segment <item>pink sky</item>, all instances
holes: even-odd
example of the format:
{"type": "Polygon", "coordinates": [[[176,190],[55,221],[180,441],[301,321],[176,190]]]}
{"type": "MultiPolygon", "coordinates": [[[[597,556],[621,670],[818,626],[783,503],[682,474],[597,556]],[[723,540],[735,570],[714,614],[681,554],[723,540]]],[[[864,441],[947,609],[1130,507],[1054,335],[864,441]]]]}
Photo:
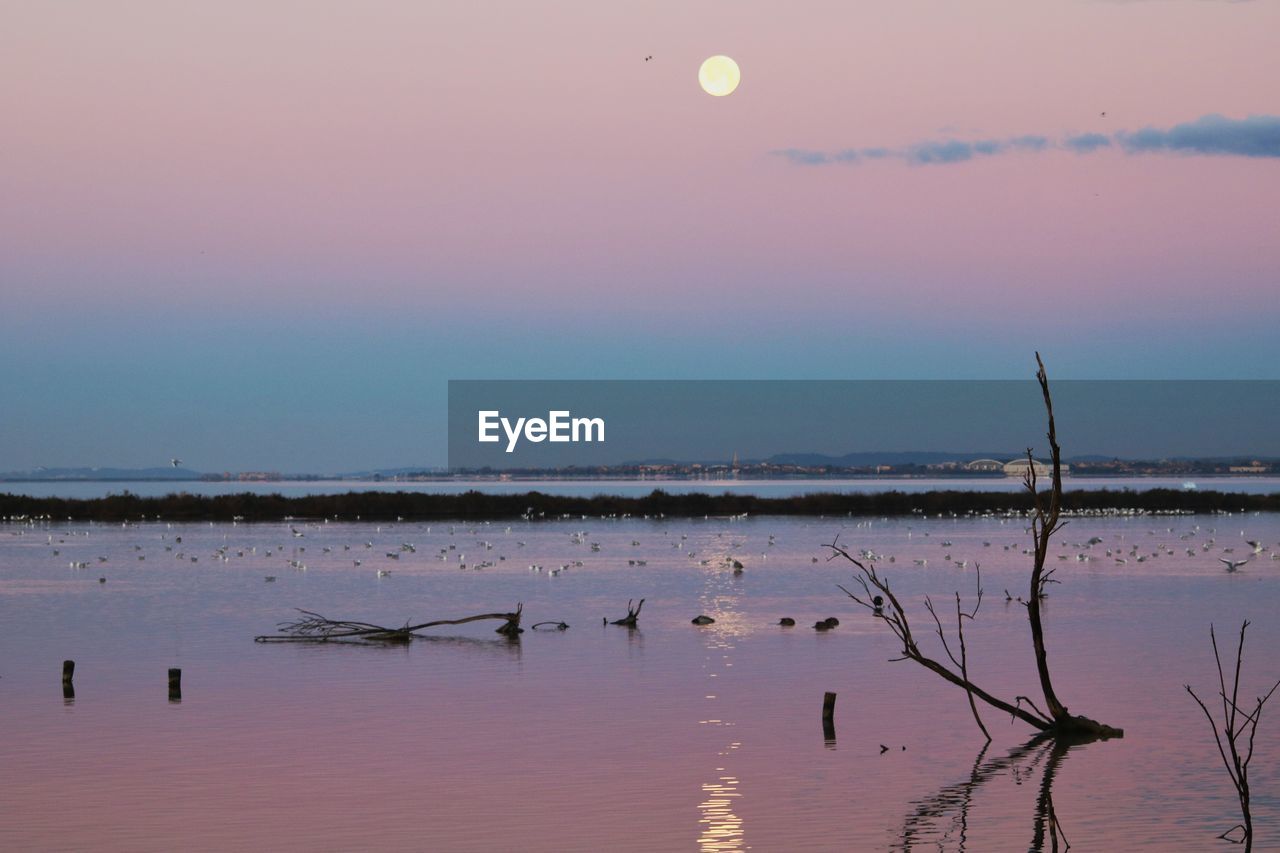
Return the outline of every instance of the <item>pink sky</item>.
{"type": "MultiPolygon", "coordinates": [[[[641,3],[8,3],[0,17],[0,281],[9,315],[0,330],[30,347],[49,316],[65,331],[83,331],[108,318],[165,325],[216,317],[246,341],[254,332],[239,321],[322,324],[336,318],[401,325],[449,320],[459,336],[495,320],[533,324],[556,340],[616,326],[632,339],[596,352],[599,373],[634,372],[643,329],[663,329],[667,348],[707,333],[707,323],[768,332],[786,358],[776,373],[826,374],[832,352],[812,339],[815,316],[880,329],[879,351],[894,376],[887,340],[931,335],[968,343],[947,362],[964,372],[965,353],[1009,332],[1011,313],[1072,318],[1047,325],[1069,365],[1081,353],[1118,365],[1128,351],[1119,336],[1154,323],[1174,342],[1200,334],[1253,342],[1254,355],[1280,355],[1265,308],[1280,268],[1274,202],[1280,195],[1280,157],[1020,151],[951,165],[912,166],[897,159],[806,168],[771,151],[903,148],[924,142],[1166,129],[1210,114],[1278,116],[1280,4],[1186,0],[1036,2],[1017,0],[772,3],[718,1],[641,3]],[[696,86],[699,62],[717,52],[735,57],[744,79],[732,97],[711,99],[696,86]]],[[[473,364],[425,351],[442,380],[473,364]]],[[[1231,376],[1238,357],[1207,347],[1217,375],[1231,376]]],[[[759,350],[722,361],[759,375],[759,350]]],[[[512,332],[510,352],[529,352],[534,333],[512,332]]],[[[1009,360],[1005,351],[971,363],[978,373],[1009,360]]],[[[707,363],[690,343],[686,361],[707,363]]],[[[1010,346],[1025,356],[1030,335],[1010,346]]]]}
{"type": "Polygon", "coordinates": [[[298,278],[279,297],[338,290],[358,278],[389,297],[466,296],[473,280],[515,287],[515,276],[572,301],[589,278],[606,287],[633,272],[651,288],[685,293],[684,270],[770,270],[800,278],[866,272],[911,282],[926,296],[953,277],[979,298],[1005,299],[1046,268],[1075,273],[1088,290],[1195,289],[1202,269],[1228,264],[1242,294],[1256,289],[1277,259],[1265,213],[1280,186],[1276,163],[1222,158],[1044,155],[946,169],[884,164],[807,172],[767,156],[775,149],[905,145],[919,140],[1118,130],[1174,124],[1214,112],[1236,117],[1273,111],[1280,64],[1271,35],[1280,30],[1280,10],[1273,3],[1151,2],[805,4],[494,4],[344,3],[28,5],[6,13],[4,107],[5,264],[74,296],[95,288],[93,270],[117,274],[123,298],[171,289],[183,278],[216,275],[230,292],[259,293],[263,281],[298,278]],[[732,53],[743,68],[744,84],[730,99],[711,99],[697,89],[694,73],[701,58],[714,52],[732,53]],[[1197,280],[1167,282],[1190,263],[1197,280]]]}

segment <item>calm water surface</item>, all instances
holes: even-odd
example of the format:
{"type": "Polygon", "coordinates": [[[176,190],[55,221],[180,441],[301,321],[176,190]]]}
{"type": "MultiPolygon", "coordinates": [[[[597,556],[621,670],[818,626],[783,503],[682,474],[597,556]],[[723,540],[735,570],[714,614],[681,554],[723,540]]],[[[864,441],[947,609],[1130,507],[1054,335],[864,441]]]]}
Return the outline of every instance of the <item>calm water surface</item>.
{"type": "MultiPolygon", "coordinates": [[[[1217,558],[1247,555],[1246,538],[1280,548],[1280,519],[1265,514],[1073,520],[1060,535],[1046,620],[1057,690],[1072,709],[1126,729],[1126,738],[1059,751],[1026,745],[1028,727],[984,711],[996,742],[985,750],[961,693],[910,662],[889,663],[896,650],[885,630],[837,590],[852,574],[821,547],[838,534],[850,548],[873,550],[926,634],[922,597],[972,596],[978,562],[986,597],[967,634],[973,679],[999,695],[1038,694],[1024,608],[1003,594],[1025,595],[1028,539],[1019,521],[930,519],[571,520],[513,524],[421,525],[287,525],[0,525],[0,815],[0,850],[218,850],[1025,850],[1035,846],[1046,793],[1074,850],[1208,850],[1237,817],[1233,794],[1201,712],[1182,689],[1187,681],[1208,692],[1215,680],[1208,625],[1231,637],[1242,618],[1251,618],[1244,690],[1251,697],[1280,674],[1280,563],[1265,552],[1231,575],[1217,558]],[[402,647],[254,644],[297,607],[388,625],[511,609],[523,601],[525,621],[565,620],[568,631],[527,631],[517,643],[498,638],[492,622],[431,630],[437,636],[402,647]],[[825,691],[838,691],[834,739],[824,736],[819,708],[825,691]],[[644,597],[639,630],[601,625],[644,597]],[[59,674],[63,658],[76,660],[75,700],[63,700],[59,674]],[[165,675],[171,665],[184,669],[182,702],[168,702],[165,675]],[[811,624],[837,615],[839,628],[819,634],[811,624]],[[718,620],[705,628],[689,624],[701,612],[718,620]],[[725,559],[747,565],[735,577],[725,559]]],[[[1280,848],[1280,719],[1263,717],[1252,767],[1259,850],[1280,848]]]]}

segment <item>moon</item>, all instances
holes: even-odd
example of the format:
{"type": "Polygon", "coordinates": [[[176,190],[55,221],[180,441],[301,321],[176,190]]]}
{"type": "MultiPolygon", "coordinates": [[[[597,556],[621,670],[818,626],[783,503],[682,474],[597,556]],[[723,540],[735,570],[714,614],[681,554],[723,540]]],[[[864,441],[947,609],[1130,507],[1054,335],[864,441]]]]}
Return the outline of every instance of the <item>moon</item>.
{"type": "Polygon", "coordinates": [[[705,60],[700,67],[698,74],[699,83],[704,91],[713,96],[722,97],[732,94],[739,84],[741,76],[739,68],[736,62],[728,56],[716,55],[705,60]]]}

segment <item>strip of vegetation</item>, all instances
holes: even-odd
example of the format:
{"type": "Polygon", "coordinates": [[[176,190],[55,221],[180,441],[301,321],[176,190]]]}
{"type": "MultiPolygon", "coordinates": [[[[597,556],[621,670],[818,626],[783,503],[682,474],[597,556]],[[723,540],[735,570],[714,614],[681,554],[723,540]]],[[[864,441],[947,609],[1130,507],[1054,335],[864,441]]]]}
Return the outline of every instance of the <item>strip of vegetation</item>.
{"type": "MultiPolygon", "coordinates": [[[[347,521],[549,518],[568,516],[685,517],[751,515],[816,516],[894,516],[952,514],[1025,513],[1034,507],[1028,493],[956,491],[853,493],[814,493],[785,497],[764,497],[744,494],[672,493],[656,490],[642,497],[599,495],[589,497],[549,495],[535,491],[521,494],[376,492],[291,496],[246,493],[210,496],[179,493],[151,498],[125,492],[92,500],[0,494],[0,518],[42,518],[83,521],[136,521],[140,520],[276,522],[286,518],[325,518],[347,521]]],[[[1063,495],[1064,514],[1164,513],[1280,511],[1280,493],[1254,494],[1162,489],[1138,491],[1117,490],[1070,491],[1063,495]]]]}

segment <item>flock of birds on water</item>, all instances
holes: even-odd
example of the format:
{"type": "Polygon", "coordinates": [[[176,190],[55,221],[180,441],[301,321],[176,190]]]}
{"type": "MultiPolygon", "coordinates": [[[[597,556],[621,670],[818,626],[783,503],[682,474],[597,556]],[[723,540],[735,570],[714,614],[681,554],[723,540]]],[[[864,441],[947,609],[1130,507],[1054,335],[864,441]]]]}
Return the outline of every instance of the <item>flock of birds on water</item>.
{"type": "MultiPolygon", "coordinates": [[[[371,572],[378,580],[392,577],[393,566],[414,560],[420,549],[410,538],[447,536],[448,541],[433,545],[432,560],[465,571],[481,571],[518,562],[514,558],[536,534],[539,538],[530,552],[543,552],[559,538],[574,558],[551,564],[528,562],[528,571],[554,578],[588,566],[643,567],[655,556],[651,541],[644,550],[639,538],[630,538],[628,547],[609,537],[594,538],[584,529],[565,531],[564,526],[540,527],[547,521],[588,521],[605,523],[633,518],[627,514],[592,519],[582,516],[548,518],[529,510],[518,525],[492,521],[425,524],[398,519],[396,523],[343,525],[286,518],[287,534],[270,546],[229,544],[245,520],[217,523],[124,522],[119,527],[148,535],[144,541],[131,544],[137,561],[160,555],[187,565],[203,559],[223,564],[261,557],[266,564],[304,573],[318,550],[327,569],[349,559],[352,570],[373,564],[371,572]],[[209,550],[208,539],[197,532],[222,525],[222,543],[209,550]],[[358,541],[334,543],[338,529],[364,535],[358,541]],[[183,536],[202,542],[200,554],[183,536]],[[308,552],[308,538],[323,540],[308,552]],[[615,554],[620,546],[632,552],[624,557],[615,554]]],[[[1056,561],[1139,563],[1179,556],[1207,564],[1215,560],[1233,574],[1254,560],[1280,561],[1280,543],[1271,546],[1243,531],[1219,532],[1224,512],[1211,527],[1188,517],[1188,525],[1113,532],[1109,539],[1094,535],[1083,541],[1071,541],[1062,531],[1056,538],[1056,561]]],[[[951,514],[916,518],[893,529],[898,540],[910,542],[911,564],[921,569],[939,566],[967,569],[980,561],[959,552],[962,547],[981,554],[997,548],[1029,557],[1033,554],[1026,517],[1016,513],[951,514]],[[998,545],[990,539],[962,539],[957,546],[938,522],[971,518],[994,520],[1023,535],[998,545]],[[915,555],[931,553],[936,546],[938,557],[915,555]]],[[[778,544],[776,533],[759,534],[734,525],[747,519],[745,515],[704,519],[724,524],[719,530],[690,533],[672,533],[670,520],[660,517],[634,517],[661,524],[661,545],[681,556],[677,563],[742,576],[748,565],[763,567],[778,544]],[[762,551],[748,555],[748,539],[759,547],[764,535],[762,551]]],[[[47,518],[18,517],[3,519],[12,537],[43,535],[53,557],[61,559],[64,548],[75,555],[67,564],[72,571],[104,566],[112,558],[103,553],[84,559],[92,533],[109,525],[91,522],[83,529],[47,518]]],[[[870,530],[889,519],[825,519],[826,524],[838,521],[854,538],[883,539],[883,532],[870,530]]],[[[897,555],[862,547],[850,551],[870,564],[897,564],[897,555]]],[[[1120,516],[1131,519],[1158,515],[1124,510],[1077,512],[1090,517],[1120,516]]],[[[816,532],[809,563],[819,563],[831,555],[816,532]]],[[[256,524],[255,539],[273,526],[266,522],[256,524]]],[[[265,574],[262,581],[275,584],[278,574],[265,574]]],[[[793,552],[785,560],[804,561],[793,552]]]]}

